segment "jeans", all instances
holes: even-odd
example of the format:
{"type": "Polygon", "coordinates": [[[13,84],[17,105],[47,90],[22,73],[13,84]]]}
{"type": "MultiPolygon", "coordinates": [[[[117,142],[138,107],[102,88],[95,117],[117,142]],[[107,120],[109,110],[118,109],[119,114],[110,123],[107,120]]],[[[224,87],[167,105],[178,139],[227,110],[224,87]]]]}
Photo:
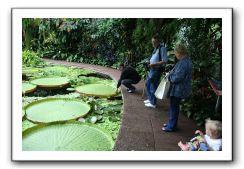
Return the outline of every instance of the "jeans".
{"type": "Polygon", "coordinates": [[[158,86],[161,76],[161,74],[162,74],[160,70],[157,70],[151,69],[148,75],[148,77],[146,81],[146,91],[147,97],[150,102],[152,105],[156,105],[156,100],[157,100],[154,93],[155,93],[156,90],[158,86]]]}
{"type": "Polygon", "coordinates": [[[139,82],[129,79],[125,79],[121,81],[121,85],[122,84],[128,88],[130,89],[128,90],[135,90],[136,88],[131,84],[135,84],[139,82]]]}
{"type": "Polygon", "coordinates": [[[181,98],[172,96],[170,96],[170,102],[169,117],[167,128],[172,129],[176,129],[177,127],[178,118],[179,114],[180,104],[181,98]]]}

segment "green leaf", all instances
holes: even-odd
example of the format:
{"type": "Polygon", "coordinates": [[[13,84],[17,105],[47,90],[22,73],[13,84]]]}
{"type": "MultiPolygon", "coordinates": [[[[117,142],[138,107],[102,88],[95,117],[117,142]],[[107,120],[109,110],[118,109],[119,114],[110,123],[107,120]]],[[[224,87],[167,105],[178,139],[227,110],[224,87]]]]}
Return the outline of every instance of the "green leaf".
{"type": "Polygon", "coordinates": [[[23,132],[23,138],[22,147],[23,151],[112,151],[114,144],[114,142],[110,134],[106,131],[96,126],[91,124],[79,123],[68,123],[64,124],[60,124],[40,125],[29,129],[23,132]]]}
{"type": "Polygon", "coordinates": [[[36,79],[31,81],[31,83],[37,85],[38,87],[50,89],[55,88],[62,88],[68,85],[69,83],[69,79],[64,77],[57,77],[53,78],[42,78],[36,79]]]}
{"type": "Polygon", "coordinates": [[[37,86],[33,84],[27,83],[22,83],[22,94],[26,94],[31,93],[35,91],[37,86]]]}
{"type": "Polygon", "coordinates": [[[49,99],[44,99],[36,101],[33,102],[24,107],[26,114],[26,118],[31,121],[35,123],[45,123],[61,121],[65,121],[79,118],[80,117],[84,117],[90,110],[90,106],[82,101],[70,99],[56,98],[47,98],[49,99]]]}
{"type": "Polygon", "coordinates": [[[22,123],[22,131],[24,131],[28,129],[37,125],[38,124],[35,124],[27,120],[24,120],[22,123]]]}
{"type": "Polygon", "coordinates": [[[102,84],[87,84],[89,85],[85,85],[77,87],[76,90],[79,93],[84,94],[90,96],[106,97],[113,96],[117,94],[115,88],[108,85],[102,84]]]}

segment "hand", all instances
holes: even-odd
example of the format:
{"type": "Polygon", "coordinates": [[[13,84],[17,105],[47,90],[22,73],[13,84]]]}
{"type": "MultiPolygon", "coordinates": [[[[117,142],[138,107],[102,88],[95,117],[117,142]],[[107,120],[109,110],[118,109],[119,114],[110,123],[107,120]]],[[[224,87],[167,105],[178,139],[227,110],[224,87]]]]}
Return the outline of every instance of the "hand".
{"type": "Polygon", "coordinates": [[[154,64],[149,64],[149,67],[152,68],[156,65],[154,64]]]}
{"type": "Polygon", "coordinates": [[[203,136],[204,135],[202,131],[198,130],[197,131],[196,129],[195,134],[200,134],[198,135],[203,136]]]}

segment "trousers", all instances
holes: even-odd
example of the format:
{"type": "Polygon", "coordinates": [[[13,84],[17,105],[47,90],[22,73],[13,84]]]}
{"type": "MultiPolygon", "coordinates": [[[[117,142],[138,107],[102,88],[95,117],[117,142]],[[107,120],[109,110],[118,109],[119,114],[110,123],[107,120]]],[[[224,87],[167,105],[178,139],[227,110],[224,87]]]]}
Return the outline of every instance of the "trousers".
{"type": "Polygon", "coordinates": [[[170,129],[176,129],[177,127],[178,120],[180,108],[180,104],[181,98],[173,96],[170,96],[170,108],[168,114],[169,114],[168,127],[170,129]]]}
{"type": "Polygon", "coordinates": [[[121,81],[121,85],[122,84],[126,87],[131,90],[135,90],[136,88],[131,84],[137,84],[138,82],[139,81],[135,81],[131,79],[125,79],[121,81]]]}
{"type": "Polygon", "coordinates": [[[161,74],[162,74],[160,70],[157,70],[151,69],[148,75],[146,82],[146,91],[147,97],[150,102],[152,105],[156,105],[156,104],[157,98],[156,100],[155,94],[154,94],[159,84],[160,78],[161,78],[161,74]]]}

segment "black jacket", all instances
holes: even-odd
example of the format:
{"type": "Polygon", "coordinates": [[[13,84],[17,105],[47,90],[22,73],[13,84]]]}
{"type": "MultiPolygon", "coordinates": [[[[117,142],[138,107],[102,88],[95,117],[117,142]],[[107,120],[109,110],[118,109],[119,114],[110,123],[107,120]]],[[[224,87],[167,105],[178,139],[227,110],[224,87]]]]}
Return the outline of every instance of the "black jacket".
{"type": "Polygon", "coordinates": [[[135,85],[137,83],[141,80],[141,79],[140,75],[138,73],[135,69],[130,66],[128,66],[124,68],[122,72],[119,80],[117,86],[117,88],[119,88],[121,84],[121,81],[125,79],[129,79],[133,81],[135,85]]]}

